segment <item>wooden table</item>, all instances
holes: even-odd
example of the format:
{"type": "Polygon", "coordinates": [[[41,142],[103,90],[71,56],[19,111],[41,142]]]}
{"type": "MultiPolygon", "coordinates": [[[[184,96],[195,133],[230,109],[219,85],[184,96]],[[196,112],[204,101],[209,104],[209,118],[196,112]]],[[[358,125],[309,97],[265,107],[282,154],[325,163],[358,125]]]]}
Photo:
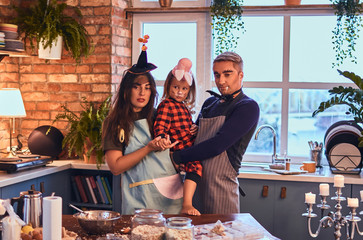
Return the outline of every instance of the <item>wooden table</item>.
{"type": "MultiPolygon", "coordinates": [[[[264,230],[266,235],[271,237],[267,239],[277,239],[265,230],[262,225],[261,225],[248,213],[242,213],[238,214],[204,214],[200,216],[175,215],[164,215],[165,218],[176,216],[185,216],[192,219],[192,225],[199,225],[213,223],[217,222],[219,220],[222,222],[237,220],[244,222],[248,221],[255,226],[264,230]]],[[[77,221],[72,215],[63,215],[62,223],[64,227],[68,230],[75,232],[84,239],[97,239],[98,236],[89,236],[82,230],[77,221]]],[[[122,229],[126,227],[130,227],[130,219],[132,215],[122,215],[121,219],[118,222],[116,226],[116,232],[118,232],[122,229]]]]}

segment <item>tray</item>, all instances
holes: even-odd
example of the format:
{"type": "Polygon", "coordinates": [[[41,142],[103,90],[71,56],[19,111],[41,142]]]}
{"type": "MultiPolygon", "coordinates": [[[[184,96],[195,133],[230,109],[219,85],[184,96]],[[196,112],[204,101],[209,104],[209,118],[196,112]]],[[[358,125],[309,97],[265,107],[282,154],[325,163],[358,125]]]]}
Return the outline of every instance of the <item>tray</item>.
{"type": "Polygon", "coordinates": [[[291,171],[285,170],[276,169],[264,168],[265,170],[274,172],[279,174],[286,175],[294,175],[306,173],[308,172],[305,170],[295,170],[291,171]]]}

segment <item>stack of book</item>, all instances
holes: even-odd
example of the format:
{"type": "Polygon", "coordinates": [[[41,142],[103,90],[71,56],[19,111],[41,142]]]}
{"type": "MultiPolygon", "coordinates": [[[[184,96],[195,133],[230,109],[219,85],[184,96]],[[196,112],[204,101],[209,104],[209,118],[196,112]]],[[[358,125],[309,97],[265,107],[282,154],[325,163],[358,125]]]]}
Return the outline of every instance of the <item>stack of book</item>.
{"type": "Polygon", "coordinates": [[[112,189],[108,177],[99,175],[93,176],[80,175],[71,176],[71,182],[76,201],[80,203],[103,204],[112,204],[112,189]]]}

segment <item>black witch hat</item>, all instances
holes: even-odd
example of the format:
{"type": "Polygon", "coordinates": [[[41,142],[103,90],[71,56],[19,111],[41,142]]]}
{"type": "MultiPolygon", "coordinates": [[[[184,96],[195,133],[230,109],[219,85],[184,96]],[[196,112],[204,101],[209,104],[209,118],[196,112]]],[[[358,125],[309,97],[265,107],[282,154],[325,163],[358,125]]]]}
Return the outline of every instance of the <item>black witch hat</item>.
{"type": "Polygon", "coordinates": [[[127,71],[133,74],[143,74],[151,71],[157,68],[154,64],[150,63],[147,62],[147,51],[146,53],[147,48],[145,45],[148,41],[149,36],[145,34],[144,38],[139,38],[138,41],[144,43],[142,47],[142,50],[138,59],[138,60],[137,64],[135,64],[130,68],[127,71]]]}

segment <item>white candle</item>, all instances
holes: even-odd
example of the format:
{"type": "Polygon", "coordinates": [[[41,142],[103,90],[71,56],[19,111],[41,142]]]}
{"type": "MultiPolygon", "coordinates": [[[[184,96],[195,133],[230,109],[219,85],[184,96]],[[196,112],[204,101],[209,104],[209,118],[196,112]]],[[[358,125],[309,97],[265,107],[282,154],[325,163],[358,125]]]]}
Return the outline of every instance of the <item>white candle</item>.
{"type": "Polygon", "coordinates": [[[311,193],[305,193],[305,203],[311,204],[315,204],[316,195],[310,192],[311,193]]]}
{"type": "Polygon", "coordinates": [[[363,190],[361,190],[360,193],[361,200],[363,203],[363,190]]]}
{"type": "Polygon", "coordinates": [[[357,207],[359,206],[358,199],[359,198],[347,198],[347,203],[348,207],[357,207]]]}
{"type": "Polygon", "coordinates": [[[319,185],[320,193],[321,196],[329,196],[329,184],[323,183],[325,184],[321,184],[319,185]]]}
{"type": "Polygon", "coordinates": [[[334,187],[344,187],[344,176],[342,175],[335,175],[334,178],[334,187]]]}

